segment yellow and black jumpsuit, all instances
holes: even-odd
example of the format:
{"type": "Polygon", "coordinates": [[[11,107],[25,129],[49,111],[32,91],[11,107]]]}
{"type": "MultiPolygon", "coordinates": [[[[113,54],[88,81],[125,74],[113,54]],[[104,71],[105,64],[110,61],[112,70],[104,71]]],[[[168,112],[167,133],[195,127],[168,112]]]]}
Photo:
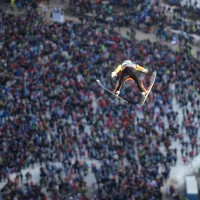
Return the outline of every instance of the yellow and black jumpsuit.
{"type": "Polygon", "coordinates": [[[146,93],[147,91],[143,84],[143,82],[141,81],[136,73],[136,70],[144,72],[143,71],[146,69],[134,63],[130,64],[128,64],[124,66],[120,65],[118,65],[116,69],[113,71],[117,73],[118,81],[115,88],[113,92],[116,93],[118,91],[120,91],[123,86],[124,82],[130,80],[134,80],[136,82],[137,86],[140,91],[140,92],[144,92],[146,93]]]}

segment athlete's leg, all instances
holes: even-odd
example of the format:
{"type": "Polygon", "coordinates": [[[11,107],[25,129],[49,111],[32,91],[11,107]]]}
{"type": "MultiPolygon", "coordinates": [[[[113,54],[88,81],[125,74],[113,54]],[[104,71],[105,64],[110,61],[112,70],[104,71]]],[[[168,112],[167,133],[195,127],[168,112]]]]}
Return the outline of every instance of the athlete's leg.
{"type": "Polygon", "coordinates": [[[131,78],[136,82],[137,86],[140,91],[141,92],[145,92],[146,93],[147,92],[146,88],[145,88],[143,83],[138,77],[133,68],[132,70],[130,67],[129,72],[130,78],[131,78]]]}
{"type": "Polygon", "coordinates": [[[120,77],[119,75],[119,79],[113,92],[119,95],[121,88],[122,90],[123,85],[127,78],[129,78],[129,74],[128,76],[125,72],[124,74],[124,71],[122,71],[120,77]]]}

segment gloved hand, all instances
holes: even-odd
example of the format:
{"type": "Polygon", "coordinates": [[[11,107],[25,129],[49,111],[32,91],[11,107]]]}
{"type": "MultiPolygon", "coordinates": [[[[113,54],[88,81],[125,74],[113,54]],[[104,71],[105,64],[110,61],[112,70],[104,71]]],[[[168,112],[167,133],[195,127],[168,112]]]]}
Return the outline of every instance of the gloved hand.
{"type": "Polygon", "coordinates": [[[111,75],[112,78],[118,75],[117,74],[116,72],[112,72],[111,75]]]}
{"type": "Polygon", "coordinates": [[[148,73],[148,69],[145,69],[141,72],[148,73]]]}

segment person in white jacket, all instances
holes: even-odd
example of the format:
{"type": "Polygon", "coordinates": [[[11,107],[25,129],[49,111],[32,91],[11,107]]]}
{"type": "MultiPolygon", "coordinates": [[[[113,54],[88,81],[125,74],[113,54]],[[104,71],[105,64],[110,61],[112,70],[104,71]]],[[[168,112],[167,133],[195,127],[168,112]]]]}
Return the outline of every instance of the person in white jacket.
{"type": "Polygon", "coordinates": [[[143,71],[141,72],[148,73],[148,69],[146,69],[142,67],[137,64],[133,63],[131,60],[127,60],[122,63],[123,64],[118,65],[116,69],[111,73],[111,76],[112,78],[116,76],[117,78],[118,76],[118,81],[115,88],[113,92],[117,95],[119,95],[125,81],[130,80],[134,80],[136,83],[138,88],[143,96],[145,96],[147,93],[148,92],[144,86],[143,82],[141,81],[136,73],[136,70],[143,71]]]}

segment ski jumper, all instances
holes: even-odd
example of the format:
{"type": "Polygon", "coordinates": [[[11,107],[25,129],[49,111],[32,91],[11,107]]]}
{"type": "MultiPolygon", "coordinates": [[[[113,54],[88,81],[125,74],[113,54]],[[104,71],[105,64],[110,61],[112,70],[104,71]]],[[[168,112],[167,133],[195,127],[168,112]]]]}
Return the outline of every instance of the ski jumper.
{"type": "Polygon", "coordinates": [[[130,64],[120,65],[118,65],[116,69],[113,71],[117,74],[118,80],[118,81],[114,90],[114,92],[115,94],[118,90],[120,93],[121,88],[122,88],[124,83],[129,80],[134,80],[136,82],[137,86],[141,93],[143,92],[146,93],[147,91],[143,84],[143,82],[141,81],[136,73],[137,69],[139,71],[146,72],[146,69],[142,67],[137,64],[131,62],[130,64]]]}

